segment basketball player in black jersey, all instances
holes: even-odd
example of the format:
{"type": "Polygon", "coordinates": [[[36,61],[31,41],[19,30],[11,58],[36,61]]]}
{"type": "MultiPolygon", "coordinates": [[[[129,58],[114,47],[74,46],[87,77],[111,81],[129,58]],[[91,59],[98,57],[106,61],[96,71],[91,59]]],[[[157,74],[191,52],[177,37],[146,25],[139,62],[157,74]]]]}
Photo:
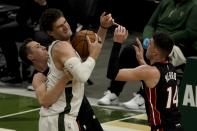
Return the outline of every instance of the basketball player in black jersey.
{"type": "Polygon", "coordinates": [[[178,108],[178,88],[177,83],[176,72],[172,64],[168,63],[168,57],[174,45],[173,41],[167,34],[163,33],[155,33],[152,38],[149,44],[146,54],[147,59],[150,61],[150,65],[147,65],[145,61],[143,56],[144,52],[140,42],[138,38],[136,40],[136,44],[134,46],[136,53],[136,57],[141,66],[134,68],[122,69],[118,70],[118,58],[121,45],[126,39],[128,35],[127,31],[124,27],[120,26],[115,29],[114,37],[113,40],[114,40],[114,44],[112,48],[111,56],[108,63],[114,63],[107,66],[110,68],[110,72],[106,73],[109,78],[121,81],[137,80],[141,80],[143,84],[143,90],[145,94],[144,98],[145,98],[146,111],[148,116],[148,122],[151,128],[151,131],[183,131],[183,128],[181,124],[181,115],[178,108]]]}

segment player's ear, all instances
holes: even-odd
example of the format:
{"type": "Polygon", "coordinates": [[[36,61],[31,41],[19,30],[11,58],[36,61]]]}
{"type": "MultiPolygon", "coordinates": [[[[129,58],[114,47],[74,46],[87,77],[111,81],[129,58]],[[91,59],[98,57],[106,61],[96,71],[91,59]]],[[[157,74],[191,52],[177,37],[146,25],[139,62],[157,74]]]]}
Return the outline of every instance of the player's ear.
{"type": "Polygon", "coordinates": [[[33,55],[29,54],[28,53],[27,57],[29,60],[33,62],[34,60],[34,59],[33,55]]]}
{"type": "Polygon", "coordinates": [[[53,31],[47,31],[47,34],[50,36],[54,36],[54,35],[53,31]]]}

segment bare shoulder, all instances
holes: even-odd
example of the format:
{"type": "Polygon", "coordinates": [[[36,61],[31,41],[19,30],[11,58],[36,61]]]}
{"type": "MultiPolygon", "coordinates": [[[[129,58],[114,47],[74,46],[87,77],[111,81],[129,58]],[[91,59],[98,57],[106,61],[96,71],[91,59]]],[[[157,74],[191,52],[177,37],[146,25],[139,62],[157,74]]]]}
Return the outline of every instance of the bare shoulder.
{"type": "Polygon", "coordinates": [[[160,73],[158,69],[154,66],[146,65],[144,65],[144,82],[146,83],[147,87],[151,88],[155,87],[155,86],[158,82],[160,78],[160,73]]]}
{"type": "Polygon", "coordinates": [[[159,70],[154,66],[148,65],[142,65],[138,67],[140,71],[141,70],[143,72],[148,75],[155,75],[153,76],[160,74],[159,70]]]}
{"type": "Polygon", "coordinates": [[[72,46],[69,42],[65,41],[59,41],[54,45],[54,49],[58,49],[58,50],[63,48],[65,51],[65,49],[69,49],[73,47],[72,46]]]}
{"type": "Polygon", "coordinates": [[[160,73],[158,69],[154,66],[152,66],[148,65],[147,68],[151,73],[156,75],[156,74],[160,73]]]}
{"type": "Polygon", "coordinates": [[[71,54],[69,53],[73,53],[74,49],[70,43],[66,41],[60,41],[54,45],[54,49],[52,49],[56,52],[65,54],[66,53],[71,54]]]}
{"type": "Polygon", "coordinates": [[[71,57],[75,57],[76,55],[75,51],[70,42],[64,41],[60,41],[54,45],[53,51],[54,55],[57,59],[62,59],[60,60],[64,61],[70,58],[71,57]]]}

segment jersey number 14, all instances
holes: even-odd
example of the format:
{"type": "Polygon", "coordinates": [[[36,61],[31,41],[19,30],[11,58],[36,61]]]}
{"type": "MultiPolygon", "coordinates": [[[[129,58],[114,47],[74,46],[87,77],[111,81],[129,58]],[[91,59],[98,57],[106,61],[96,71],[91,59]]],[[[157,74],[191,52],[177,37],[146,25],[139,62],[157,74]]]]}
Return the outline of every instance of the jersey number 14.
{"type": "Polygon", "coordinates": [[[168,87],[167,92],[168,90],[168,98],[166,106],[166,108],[171,108],[172,103],[173,104],[176,104],[176,107],[178,107],[178,92],[177,85],[174,93],[173,95],[172,91],[172,87],[168,87]]]}

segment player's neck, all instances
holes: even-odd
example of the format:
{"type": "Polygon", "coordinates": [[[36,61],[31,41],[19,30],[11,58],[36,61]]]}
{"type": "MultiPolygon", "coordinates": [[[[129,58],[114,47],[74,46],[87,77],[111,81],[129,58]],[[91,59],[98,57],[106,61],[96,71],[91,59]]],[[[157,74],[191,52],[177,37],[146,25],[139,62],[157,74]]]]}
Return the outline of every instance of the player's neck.
{"type": "Polygon", "coordinates": [[[46,63],[39,62],[41,63],[37,63],[33,65],[37,71],[42,72],[44,72],[48,67],[46,63]]]}
{"type": "Polygon", "coordinates": [[[160,62],[166,61],[166,59],[164,58],[159,57],[155,57],[155,58],[150,60],[150,63],[151,65],[155,63],[160,62]]]}

